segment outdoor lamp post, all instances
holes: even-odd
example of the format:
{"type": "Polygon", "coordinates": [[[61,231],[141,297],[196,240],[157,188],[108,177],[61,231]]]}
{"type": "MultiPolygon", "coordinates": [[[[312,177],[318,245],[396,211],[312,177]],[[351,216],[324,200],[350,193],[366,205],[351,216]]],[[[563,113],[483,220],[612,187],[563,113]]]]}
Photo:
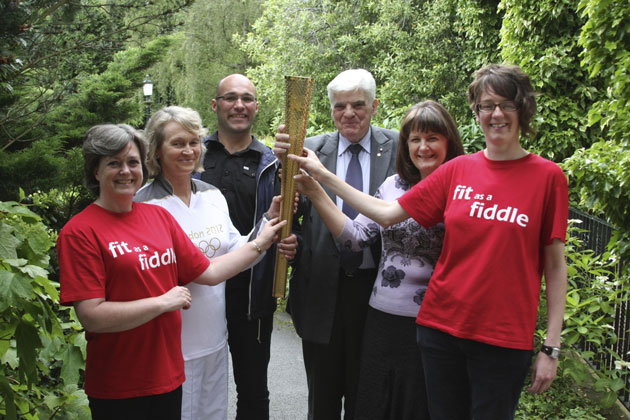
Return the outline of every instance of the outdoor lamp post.
{"type": "Polygon", "coordinates": [[[151,113],[150,104],[151,106],[151,99],[153,92],[153,83],[148,74],[147,74],[145,79],[143,83],[143,90],[146,108],[145,109],[145,128],[148,123],[151,113]]]}

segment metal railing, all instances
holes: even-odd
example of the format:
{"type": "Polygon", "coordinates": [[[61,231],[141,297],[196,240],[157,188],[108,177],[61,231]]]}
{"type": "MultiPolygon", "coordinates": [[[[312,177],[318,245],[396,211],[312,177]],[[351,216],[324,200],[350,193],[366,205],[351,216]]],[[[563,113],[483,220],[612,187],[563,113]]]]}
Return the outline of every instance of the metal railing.
{"type": "MultiPolygon", "coordinates": [[[[612,225],[603,220],[578,210],[570,208],[569,213],[569,218],[583,221],[578,227],[583,232],[572,232],[581,242],[582,249],[588,249],[593,251],[598,255],[603,254],[606,250],[614,229],[612,225]]],[[[614,343],[601,343],[608,346],[626,362],[630,362],[630,312],[629,303],[625,301],[616,305],[613,329],[618,338],[614,343]]],[[[607,369],[615,369],[614,360],[610,353],[602,350],[600,345],[598,349],[592,343],[579,342],[574,346],[581,351],[590,351],[595,356],[586,359],[596,370],[607,369]]],[[[623,387],[618,393],[618,399],[630,410],[630,393],[623,387]]],[[[620,275],[623,261],[619,261],[615,267],[615,274],[620,275]]],[[[630,388],[630,375],[626,373],[625,378],[626,388],[630,388]]]]}

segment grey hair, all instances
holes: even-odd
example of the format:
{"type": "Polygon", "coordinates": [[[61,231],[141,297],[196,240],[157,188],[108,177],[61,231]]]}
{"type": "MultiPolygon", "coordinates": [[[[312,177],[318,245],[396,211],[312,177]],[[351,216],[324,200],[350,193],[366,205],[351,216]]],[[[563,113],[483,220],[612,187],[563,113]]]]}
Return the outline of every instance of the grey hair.
{"type": "Polygon", "coordinates": [[[84,159],[84,185],[97,196],[100,194],[100,186],[99,182],[96,178],[95,173],[103,157],[107,157],[114,156],[121,152],[129,143],[134,142],[139,150],[143,176],[142,185],[146,182],[148,175],[148,170],[146,164],[147,144],[141,132],[126,124],[102,124],[91,127],[87,132],[82,147],[82,152],[84,159]]]}
{"type": "Polygon", "coordinates": [[[364,69],[350,69],[339,73],[327,86],[328,97],[331,104],[331,108],[335,106],[333,102],[336,94],[342,92],[348,92],[361,91],[365,94],[368,105],[372,105],[376,96],[376,83],[372,74],[368,71],[364,69]]]}
{"type": "MultiPolygon", "coordinates": [[[[164,126],[169,122],[173,121],[178,123],[186,130],[196,135],[200,140],[206,135],[208,131],[203,125],[202,120],[198,112],[190,108],[175,106],[168,106],[156,112],[149,121],[146,130],[149,147],[147,165],[150,172],[150,176],[155,176],[161,173],[161,166],[157,154],[164,141],[164,126]]],[[[202,164],[206,149],[201,141],[201,152],[198,161],[195,166],[195,171],[203,172],[203,166],[202,164]]]]}

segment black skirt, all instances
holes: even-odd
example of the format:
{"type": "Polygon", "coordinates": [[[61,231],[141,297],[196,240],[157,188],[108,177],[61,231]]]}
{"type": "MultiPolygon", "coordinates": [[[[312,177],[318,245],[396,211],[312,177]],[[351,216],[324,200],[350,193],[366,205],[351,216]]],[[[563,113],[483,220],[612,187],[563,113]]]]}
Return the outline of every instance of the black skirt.
{"type": "Polygon", "coordinates": [[[414,318],[389,314],[369,307],[364,332],[355,420],[428,420],[427,398],[420,352],[416,343],[416,324],[414,318]]]}

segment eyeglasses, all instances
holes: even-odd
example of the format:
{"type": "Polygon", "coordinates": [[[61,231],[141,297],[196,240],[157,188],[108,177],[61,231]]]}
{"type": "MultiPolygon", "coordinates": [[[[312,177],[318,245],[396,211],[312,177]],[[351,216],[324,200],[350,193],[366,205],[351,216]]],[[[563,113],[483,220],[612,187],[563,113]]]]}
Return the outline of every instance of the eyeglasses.
{"type": "Polygon", "coordinates": [[[507,102],[498,103],[486,102],[477,104],[477,108],[478,112],[487,113],[495,112],[494,111],[497,106],[504,112],[514,112],[519,109],[518,105],[512,101],[505,101],[507,102]]]}
{"type": "Polygon", "coordinates": [[[228,95],[224,95],[215,97],[216,101],[217,100],[221,99],[230,104],[232,104],[236,103],[239,99],[241,100],[243,104],[251,104],[255,102],[256,102],[256,98],[254,96],[250,95],[243,95],[241,96],[233,94],[226,94],[228,95]]]}

